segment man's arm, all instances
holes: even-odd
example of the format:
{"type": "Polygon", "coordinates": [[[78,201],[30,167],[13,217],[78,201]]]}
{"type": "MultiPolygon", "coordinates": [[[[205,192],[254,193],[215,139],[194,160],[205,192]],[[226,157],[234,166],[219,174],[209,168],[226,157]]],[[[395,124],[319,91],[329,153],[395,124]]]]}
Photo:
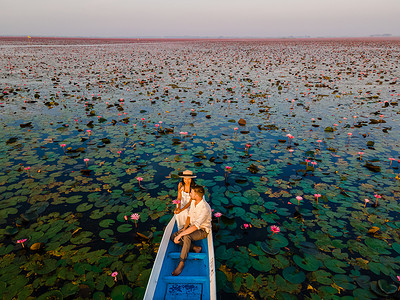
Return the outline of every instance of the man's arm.
{"type": "MultiPolygon", "coordinates": [[[[184,236],[190,234],[195,231],[199,229],[194,225],[190,226],[189,228],[185,229],[179,234],[175,237],[174,241],[177,245],[178,244],[180,239],[184,236]]],[[[188,218],[189,220],[189,217],[188,218]]]]}

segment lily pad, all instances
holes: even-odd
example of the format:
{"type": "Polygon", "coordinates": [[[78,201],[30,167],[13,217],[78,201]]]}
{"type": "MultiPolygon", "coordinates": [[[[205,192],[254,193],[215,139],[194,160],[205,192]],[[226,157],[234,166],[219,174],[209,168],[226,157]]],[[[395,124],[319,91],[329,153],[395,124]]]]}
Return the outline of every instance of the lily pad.
{"type": "Polygon", "coordinates": [[[306,278],[304,272],[296,270],[296,268],[292,266],[291,266],[284,269],[282,274],[285,279],[294,284],[299,284],[303,282],[304,282],[305,278],[306,278]]]}
{"type": "Polygon", "coordinates": [[[310,272],[318,270],[322,263],[311,255],[307,254],[306,253],[304,258],[294,254],[293,259],[298,266],[305,270],[310,272]]]}

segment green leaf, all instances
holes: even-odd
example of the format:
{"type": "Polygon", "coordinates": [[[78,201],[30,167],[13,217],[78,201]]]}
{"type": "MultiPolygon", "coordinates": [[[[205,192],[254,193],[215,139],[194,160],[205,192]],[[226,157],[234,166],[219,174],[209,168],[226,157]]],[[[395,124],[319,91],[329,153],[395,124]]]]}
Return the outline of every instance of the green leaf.
{"type": "Polygon", "coordinates": [[[299,284],[305,281],[305,276],[304,272],[300,271],[297,271],[295,267],[291,266],[286,268],[283,270],[283,277],[288,281],[294,284],[299,284]]]}

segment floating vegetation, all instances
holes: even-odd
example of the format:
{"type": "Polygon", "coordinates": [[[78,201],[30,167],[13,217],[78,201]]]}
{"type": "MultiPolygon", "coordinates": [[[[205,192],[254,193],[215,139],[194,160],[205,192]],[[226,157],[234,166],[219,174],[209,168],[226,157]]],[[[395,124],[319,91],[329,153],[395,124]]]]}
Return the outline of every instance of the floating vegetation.
{"type": "Polygon", "coordinates": [[[218,293],[223,300],[246,294],[251,299],[297,299],[298,294],[307,299],[332,299],[341,297],[360,299],[398,299],[400,259],[399,102],[399,40],[251,41],[135,42],[120,44],[96,44],[95,40],[83,42],[38,39],[36,44],[0,41],[2,52],[0,60],[0,125],[2,129],[0,144],[0,291],[4,299],[142,299],[165,226],[173,214],[180,171],[187,169],[195,170],[197,183],[206,186],[208,200],[214,211],[214,238],[218,293]]]}

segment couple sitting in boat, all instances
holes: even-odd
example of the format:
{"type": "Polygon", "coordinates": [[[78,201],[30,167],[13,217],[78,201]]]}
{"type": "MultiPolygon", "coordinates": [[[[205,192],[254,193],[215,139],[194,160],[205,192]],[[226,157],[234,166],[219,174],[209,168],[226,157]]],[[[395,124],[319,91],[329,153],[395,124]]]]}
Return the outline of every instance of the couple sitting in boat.
{"type": "Polygon", "coordinates": [[[176,269],[171,274],[177,277],[182,271],[190,249],[198,254],[202,251],[201,247],[193,245],[192,242],[206,238],[211,229],[211,208],[204,198],[204,187],[195,184],[194,180],[195,177],[192,171],[187,170],[181,173],[182,182],[179,183],[177,200],[180,200],[180,207],[177,207],[174,212],[177,223],[178,231],[171,235],[171,240],[175,243],[181,245],[182,249],[180,257],[180,262],[176,269]]]}

